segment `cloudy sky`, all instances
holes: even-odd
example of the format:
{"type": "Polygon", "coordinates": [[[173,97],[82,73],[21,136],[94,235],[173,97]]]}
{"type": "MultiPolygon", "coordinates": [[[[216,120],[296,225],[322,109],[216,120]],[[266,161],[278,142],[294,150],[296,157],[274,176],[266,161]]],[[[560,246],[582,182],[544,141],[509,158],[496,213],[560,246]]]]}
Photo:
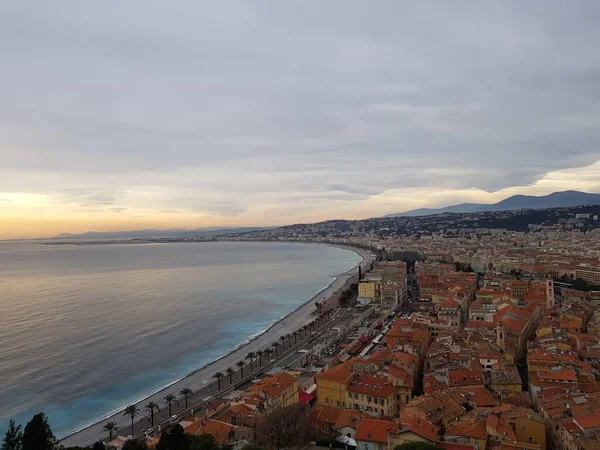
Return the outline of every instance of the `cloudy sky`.
{"type": "Polygon", "coordinates": [[[439,206],[465,201],[494,202],[516,193],[543,194],[568,188],[600,193],[600,2],[594,1],[348,1],[253,0],[241,1],[59,1],[29,2],[4,0],[0,10],[0,238],[51,235],[62,232],[227,225],[273,225],[333,218],[364,218],[426,206],[439,206]]]}

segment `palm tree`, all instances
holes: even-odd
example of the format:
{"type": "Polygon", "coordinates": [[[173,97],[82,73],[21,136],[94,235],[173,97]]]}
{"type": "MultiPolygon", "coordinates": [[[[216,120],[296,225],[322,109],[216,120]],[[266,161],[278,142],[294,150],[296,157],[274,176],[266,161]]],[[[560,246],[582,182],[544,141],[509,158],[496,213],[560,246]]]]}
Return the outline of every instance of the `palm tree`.
{"type": "Polygon", "coordinates": [[[108,422],[103,426],[103,430],[108,431],[109,435],[109,441],[112,441],[112,436],[113,432],[115,432],[119,430],[119,427],[118,427],[116,422],[112,421],[109,422],[108,422]]]}
{"type": "Polygon", "coordinates": [[[217,379],[218,387],[218,391],[222,390],[221,389],[221,380],[224,376],[225,375],[221,372],[218,372],[213,375],[213,378],[217,379]]]}
{"type": "Polygon", "coordinates": [[[145,410],[149,412],[151,417],[151,426],[154,427],[154,416],[155,412],[159,412],[160,410],[159,405],[154,402],[155,401],[151,401],[146,405],[145,406],[145,410]]]}
{"type": "Polygon", "coordinates": [[[240,380],[242,377],[243,379],[243,368],[245,364],[245,363],[242,359],[235,364],[240,368],[241,374],[240,380]]]}
{"type": "Polygon", "coordinates": [[[226,373],[229,377],[230,385],[233,385],[233,375],[235,372],[235,370],[230,367],[229,366],[226,370],[226,373]]]}
{"type": "Polygon", "coordinates": [[[250,360],[250,371],[253,372],[253,361],[256,356],[257,355],[253,352],[249,352],[246,356],[245,358],[250,360]]]}
{"type": "Polygon", "coordinates": [[[176,401],[176,396],[172,394],[169,394],[165,396],[163,400],[167,402],[168,406],[169,416],[170,419],[172,416],[172,402],[175,401],[176,401]]]}
{"type": "Polygon", "coordinates": [[[259,357],[259,368],[262,367],[262,358],[264,355],[264,354],[263,350],[259,350],[261,349],[257,350],[256,355],[257,356],[259,357]]]}
{"type": "Polygon", "coordinates": [[[188,404],[188,397],[192,395],[193,395],[193,390],[188,387],[186,387],[182,389],[179,394],[185,398],[185,407],[187,410],[188,404]]]}
{"type": "Polygon", "coordinates": [[[286,337],[288,341],[288,350],[291,346],[291,334],[288,333],[286,336],[286,337]]]}
{"type": "Polygon", "coordinates": [[[272,346],[275,351],[275,357],[276,359],[278,355],[278,351],[277,350],[280,344],[277,342],[276,342],[272,344],[272,346]]]}
{"type": "Polygon", "coordinates": [[[282,351],[286,350],[285,349],[285,338],[286,340],[285,336],[281,336],[279,339],[282,343],[282,351]]]}
{"type": "Polygon", "coordinates": [[[297,337],[299,333],[299,331],[295,331],[293,332],[294,340],[294,346],[298,345],[297,344],[297,337]]]}
{"type": "Polygon", "coordinates": [[[123,416],[127,416],[131,418],[131,434],[133,437],[134,433],[134,418],[138,416],[140,411],[139,408],[138,409],[136,405],[128,405],[124,410],[123,416]]]}

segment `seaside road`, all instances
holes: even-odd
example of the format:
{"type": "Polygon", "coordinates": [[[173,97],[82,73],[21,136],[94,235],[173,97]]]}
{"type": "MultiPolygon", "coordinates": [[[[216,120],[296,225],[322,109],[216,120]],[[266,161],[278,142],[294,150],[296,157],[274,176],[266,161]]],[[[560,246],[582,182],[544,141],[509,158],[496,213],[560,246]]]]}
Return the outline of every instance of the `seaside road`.
{"type": "MultiPolygon", "coordinates": [[[[345,286],[355,280],[358,272],[358,266],[339,276],[325,289],[284,318],[274,324],[270,329],[242,347],[192,373],[168,387],[157,392],[137,402],[141,417],[134,425],[134,437],[149,428],[151,424],[144,410],[144,405],[151,401],[160,404],[161,411],[155,415],[155,425],[167,419],[168,408],[163,399],[168,394],[174,394],[179,398],[179,392],[187,386],[196,393],[187,400],[190,408],[206,404],[218,393],[216,381],[211,377],[217,372],[225,374],[227,368],[237,369],[236,363],[241,360],[248,364],[244,367],[244,379],[250,379],[272,366],[266,365],[263,357],[263,368],[256,369],[260,362],[256,360],[253,364],[255,371],[249,376],[249,361],[244,358],[249,353],[268,348],[275,342],[281,342],[278,338],[292,333],[315,319],[315,301],[325,302],[323,312],[336,308],[339,297],[345,286]]],[[[109,434],[101,429],[107,421],[115,421],[120,429],[118,434],[126,436],[131,434],[131,419],[123,416],[122,410],[106,417],[94,424],[60,439],[63,446],[87,446],[98,440],[106,440],[109,434]]],[[[185,400],[181,399],[172,404],[172,413],[181,417],[185,409],[185,400]]],[[[364,270],[370,262],[370,252],[346,247],[362,256],[363,260],[360,264],[364,270]]],[[[299,347],[306,344],[311,338],[303,335],[297,337],[299,347]]],[[[222,391],[229,387],[229,378],[227,374],[221,381],[222,391]]],[[[233,380],[238,385],[240,373],[236,370],[233,380]]],[[[331,329],[332,323],[325,323],[321,330],[331,329]]],[[[289,354],[286,342],[285,349],[285,355],[289,354]]],[[[297,347],[293,345],[290,351],[294,351],[297,347]]],[[[293,335],[291,339],[292,345],[294,340],[293,335]]],[[[339,316],[334,322],[340,320],[339,316]]]]}

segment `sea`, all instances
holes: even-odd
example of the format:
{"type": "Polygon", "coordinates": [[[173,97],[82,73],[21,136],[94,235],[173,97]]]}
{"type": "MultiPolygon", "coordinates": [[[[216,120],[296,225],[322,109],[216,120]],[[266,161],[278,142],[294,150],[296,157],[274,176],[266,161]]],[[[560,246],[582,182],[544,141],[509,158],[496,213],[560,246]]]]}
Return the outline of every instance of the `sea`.
{"type": "Polygon", "coordinates": [[[39,241],[0,242],[0,438],[4,433],[11,418],[24,426],[37,412],[46,412],[55,435],[61,437],[151,393],[220,357],[263,331],[327,286],[340,274],[358,265],[361,257],[352,251],[317,244],[217,242],[187,243],[75,245],[45,245],[39,241]]]}

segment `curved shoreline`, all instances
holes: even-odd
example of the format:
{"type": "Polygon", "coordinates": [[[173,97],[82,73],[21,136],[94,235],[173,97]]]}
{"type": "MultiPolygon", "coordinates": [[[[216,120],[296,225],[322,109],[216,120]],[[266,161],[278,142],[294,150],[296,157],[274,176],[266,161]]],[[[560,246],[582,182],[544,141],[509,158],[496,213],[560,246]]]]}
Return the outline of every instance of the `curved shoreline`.
{"type": "MultiPolygon", "coordinates": [[[[305,244],[317,244],[330,246],[356,253],[361,259],[354,267],[333,277],[330,283],[315,293],[307,300],[263,330],[242,341],[230,350],[217,358],[162,387],[137,399],[134,404],[150,400],[162,403],[162,396],[168,390],[179,384],[191,385],[195,383],[194,392],[211,382],[204,379],[209,378],[213,372],[225,370],[216,366],[230,359],[243,359],[248,350],[253,351],[252,347],[264,347],[266,343],[261,341],[273,342],[273,337],[268,334],[278,328],[277,337],[281,333],[286,334],[291,333],[310,321],[309,319],[313,312],[312,303],[325,294],[328,303],[357,271],[358,267],[364,264],[371,253],[367,250],[346,246],[323,243],[310,242],[305,244]],[[211,369],[211,374],[202,374],[209,369],[211,369]]],[[[60,438],[60,442],[66,446],[83,446],[91,444],[101,436],[103,423],[109,419],[117,422],[120,427],[126,429],[129,425],[129,419],[122,420],[121,414],[123,407],[108,412],[92,422],[69,432],[60,438]]],[[[299,244],[303,243],[289,242],[299,244]]]]}

